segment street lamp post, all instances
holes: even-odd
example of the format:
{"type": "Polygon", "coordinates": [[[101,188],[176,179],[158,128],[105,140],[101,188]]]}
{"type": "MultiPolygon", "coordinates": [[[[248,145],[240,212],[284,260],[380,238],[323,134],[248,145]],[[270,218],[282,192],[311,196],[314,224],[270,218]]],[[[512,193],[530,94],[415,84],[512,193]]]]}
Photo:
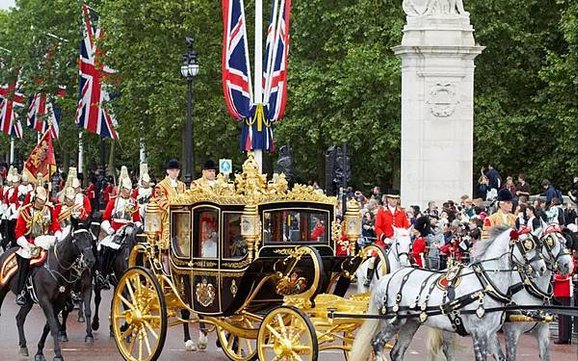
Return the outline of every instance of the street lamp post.
{"type": "Polygon", "coordinates": [[[184,131],[185,133],[185,152],[184,175],[184,180],[188,187],[195,177],[194,164],[194,153],[193,138],[194,140],[192,110],[193,112],[193,78],[199,73],[199,65],[197,61],[197,54],[193,47],[193,39],[187,36],[186,41],[188,48],[187,52],[183,56],[183,62],[180,70],[183,77],[187,80],[188,84],[187,117],[184,131]]]}

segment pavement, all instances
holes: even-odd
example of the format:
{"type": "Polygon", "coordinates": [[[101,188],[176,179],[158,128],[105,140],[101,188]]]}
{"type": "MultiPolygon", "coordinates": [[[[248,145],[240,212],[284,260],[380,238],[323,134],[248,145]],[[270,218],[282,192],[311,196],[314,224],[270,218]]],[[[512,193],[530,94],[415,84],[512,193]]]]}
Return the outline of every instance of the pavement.
{"type": "MultiPolygon", "coordinates": [[[[95,340],[94,344],[84,344],[85,324],[76,322],[76,311],[70,315],[68,325],[69,342],[61,344],[65,361],[121,361],[122,358],[118,352],[114,340],[109,335],[107,324],[111,290],[103,293],[103,299],[100,316],[101,322],[101,330],[94,332],[95,340]]],[[[38,340],[45,322],[44,315],[38,306],[34,307],[25,325],[25,330],[28,341],[28,346],[31,356],[27,358],[18,355],[18,339],[15,318],[18,308],[14,300],[14,295],[10,294],[5,298],[0,319],[0,361],[15,360],[33,360],[38,340]]],[[[215,333],[210,335],[208,349],[204,352],[184,351],[182,339],[182,332],[180,327],[175,327],[168,330],[165,346],[159,360],[168,361],[194,360],[199,361],[215,361],[228,360],[223,352],[215,346],[215,333]]],[[[425,347],[425,330],[421,329],[416,335],[406,355],[406,361],[427,361],[428,357],[425,347]]],[[[578,361],[578,348],[577,344],[569,345],[557,345],[551,344],[551,360],[556,361],[578,361]]],[[[518,360],[525,361],[539,360],[535,340],[530,336],[522,336],[519,344],[518,355],[518,360]]],[[[472,344],[470,338],[458,338],[459,346],[455,360],[473,360],[472,344]]],[[[332,361],[345,360],[342,352],[332,351],[325,351],[320,353],[319,361],[332,361]]],[[[49,337],[44,354],[49,361],[54,357],[52,341],[49,337]]],[[[192,327],[192,334],[197,336],[196,327],[192,327]]]]}

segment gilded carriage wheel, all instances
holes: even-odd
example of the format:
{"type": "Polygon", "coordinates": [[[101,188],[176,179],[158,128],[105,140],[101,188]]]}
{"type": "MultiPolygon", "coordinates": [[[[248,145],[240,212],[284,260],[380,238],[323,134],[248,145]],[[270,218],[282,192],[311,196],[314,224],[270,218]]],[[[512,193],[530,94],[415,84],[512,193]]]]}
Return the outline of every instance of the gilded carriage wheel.
{"type": "Polygon", "coordinates": [[[315,361],[318,359],[318,342],[315,330],[309,318],[301,311],[295,307],[285,306],[280,306],[269,312],[263,321],[259,329],[257,346],[258,350],[259,360],[284,361],[294,360],[315,361]]]}
{"type": "MultiPolygon", "coordinates": [[[[228,332],[224,329],[217,326],[217,334],[220,347],[230,360],[235,361],[246,361],[257,360],[257,339],[245,338],[240,335],[236,335],[228,332]]],[[[245,318],[235,323],[235,326],[247,329],[256,329],[260,326],[256,321],[245,318]]]]}
{"type": "Polygon", "coordinates": [[[167,328],[167,320],[165,300],[157,279],[151,271],[142,267],[134,267],[127,270],[118,283],[115,289],[112,303],[111,318],[111,323],[116,344],[123,358],[132,361],[154,361],[159,357],[165,341],[167,328]]]}

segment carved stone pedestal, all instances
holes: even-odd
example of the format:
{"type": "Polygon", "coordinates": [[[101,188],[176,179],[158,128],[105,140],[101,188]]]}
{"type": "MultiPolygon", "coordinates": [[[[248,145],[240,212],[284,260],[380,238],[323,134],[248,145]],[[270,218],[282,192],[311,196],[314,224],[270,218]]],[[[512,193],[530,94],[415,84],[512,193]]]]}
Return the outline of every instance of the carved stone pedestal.
{"type": "Polygon", "coordinates": [[[464,194],[471,195],[473,186],[473,114],[474,59],[485,48],[475,44],[472,27],[469,21],[469,14],[452,8],[457,1],[444,0],[421,2],[415,1],[404,1],[407,20],[401,45],[393,48],[394,53],[402,59],[401,195],[403,206],[416,205],[425,207],[430,200],[440,201],[457,200],[464,194]]]}

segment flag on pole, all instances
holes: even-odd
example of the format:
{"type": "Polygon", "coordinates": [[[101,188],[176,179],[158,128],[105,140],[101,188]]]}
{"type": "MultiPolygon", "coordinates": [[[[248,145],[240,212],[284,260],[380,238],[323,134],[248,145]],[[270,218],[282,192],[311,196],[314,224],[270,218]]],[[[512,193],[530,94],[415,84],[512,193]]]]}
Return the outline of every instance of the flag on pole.
{"type": "Polygon", "coordinates": [[[97,48],[97,43],[103,37],[103,33],[98,24],[98,15],[85,4],[82,5],[83,19],[83,25],[84,37],[81,42],[81,48],[79,64],[80,81],[79,92],[79,99],[76,111],[75,121],[78,126],[103,137],[108,137],[114,139],[118,139],[118,135],[115,129],[116,120],[113,116],[104,106],[104,102],[109,100],[108,92],[103,87],[102,82],[103,78],[113,73],[113,70],[99,62],[101,55],[101,50],[97,48]]]}
{"type": "MultiPolygon", "coordinates": [[[[272,5],[271,17],[267,33],[263,75],[261,87],[264,89],[262,99],[254,99],[251,87],[248,46],[245,25],[244,5],[242,0],[222,0],[224,29],[223,45],[222,74],[223,88],[228,111],[235,120],[243,121],[241,136],[241,150],[246,151],[257,149],[274,151],[275,147],[273,132],[275,122],[281,119],[284,114],[287,96],[287,66],[289,42],[289,25],[291,0],[273,0],[272,5]]],[[[263,45],[255,43],[255,47],[263,45]]]]}
{"type": "Polygon", "coordinates": [[[30,180],[36,183],[38,174],[41,173],[43,181],[50,181],[50,177],[56,170],[56,163],[51,134],[50,131],[46,131],[43,135],[39,142],[32,151],[24,165],[23,174],[27,174],[30,180]]]}
{"type": "MultiPolygon", "coordinates": [[[[266,50],[265,67],[266,71],[264,75],[265,86],[264,103],[266,108],[265,113],[267,120],[274,122],[281,119],[284,114],[287,96],[287,68],[289,44],[289,27],[291,0],[282,0],[279,9],[279,17],[274,24],[274,18],[271,19],[268,33],[266,50]],[[269,32],[274,32],[270,37],[269,32]]],[[[275,10],[272,14],[274,17],[275,10]]]]}
{"type": "Polygon", "coordinates": [[[228,111],[233,118],[238,121],[250,118],[252,117],[251,108],[253,101],[248,48],[246,26],[243,0],[223,0],[222,4],[224,28],[222,59],[222,84],[228,111]]]}
{"type": "Polygon", "coordinates": [[[2,104],[0,110],[0,130],[8,135],[16,137],[20,139],[22,138],[22,126],[14,111],[14,107],[24,107],[25,101],[25,95],[17,91],[18,85],[18,75],[13,82],[2,86],[0,86],[0,97],[2,100],[2,104]]]}
{"type": "MultiPolygon", "coordinates": [[[[27,123],[28,127],[38,132],[43,133],[50,129],[51,138],[58,138],[59,134],[59,124],[61,113],[61,109],[58,105],[54,105],[52,101],[48,100],[46,95],[39,93],[35,93],[30,99],[27,116],[27,123]]],[[[62,97],[65,95],[66,87],[60,86],[56,96],[62,97]]]]}

